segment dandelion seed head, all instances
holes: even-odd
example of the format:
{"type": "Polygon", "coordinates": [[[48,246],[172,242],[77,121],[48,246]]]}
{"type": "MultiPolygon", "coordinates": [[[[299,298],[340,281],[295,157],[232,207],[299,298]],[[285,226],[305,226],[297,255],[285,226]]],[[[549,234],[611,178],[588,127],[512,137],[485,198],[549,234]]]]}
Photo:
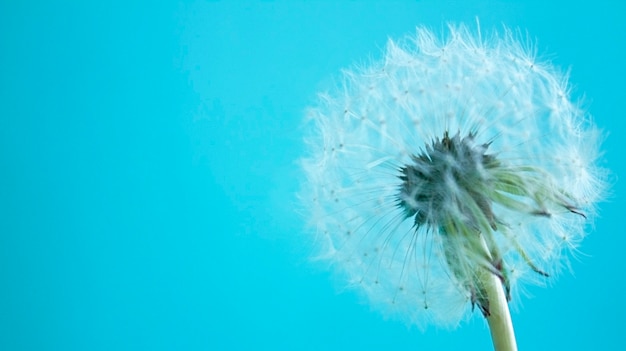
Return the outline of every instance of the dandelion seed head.
{"type": "Polygon", "coordinates": [[[524,283],[541,284],[568,265],[567,253],[577,248],[606,186],[602,170],[595,165],[599,152],[600,134],[583,110],[571,101],[567,75],[537,58],[536,51],[509,30],[485,39],[462,26],[451,26],[444,40],[422,27],[415,34],[400,41],[389,41],[381,60],[342,73],[342,80],[334,90],[321,94],[316,106],[308,110],[313,132],[306,138],[310,153],[301,161],[306,178],[299,195],[318,234],[319,257],[329,261],[349,285],[362,293],[375,309],[423,328],[430,324],[452,327],[471,316],[473,307],[486,308],[482,286],[476,281],[477,267],[496,275],[514,299],[524,283]],[[478,236],[485,237],[489,252],[479,249],[478,236]]]}

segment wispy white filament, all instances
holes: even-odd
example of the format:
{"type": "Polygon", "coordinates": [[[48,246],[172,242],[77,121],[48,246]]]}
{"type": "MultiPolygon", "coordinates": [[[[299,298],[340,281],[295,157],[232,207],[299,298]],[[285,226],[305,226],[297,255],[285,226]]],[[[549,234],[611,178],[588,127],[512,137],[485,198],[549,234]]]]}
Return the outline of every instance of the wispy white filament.
{"type": "MultiPolygon", "coordinates": [[[[423,327],[429,324],[453,326],[472,313],[472,295],[457,273],[451,271],[450,255],[470,255],[463,260],[479,265],[490,266],[483,255],[459,246],[459,242],[450,242],[437,226],[415,226],[414,218],[407,218],[398,203],[400,169],[445,133],[474,136],[475,145],[488,145],[488,154],[493,155],[508,169],[533,169],[533,177],[520,172],[528,197],[508,194],[504,201],[490,204],[498,224],[493,233],[514,299],[521,281],[543,283],[546,279],[537,270],[553,276],[567,263],[567,252],[576,248],[585,234],[585,229],[605,188],[601,170],[595,164],[599,151],[599,133],[576,103],[571,102],[567,75],[560,73],[549,63],[538,60],[534,48],[508,30],[485,39],[463,26],[451,26],[445,38],[441,39],[425,28],[418,28],[416,34],[399,42],[389,41],[382,60],[343,72],[342,81],[334,90],[320,94],[319,103],[309,111],[312,131],[308,136],[309,154],[301,161],[307,177],[299,196],[316,230],[321,248],[319,258],[329,260],[349,284],[364,293],[371,305],[386,314],[423,327]],[[563,194],[562,202],[553,201],[563,194]]],[[[441,180],[447,189],[437,200],[442,216],[430,213],[435,220],[452,215],[462,223],[467,214],[457,204],[467,197],[454,178],[441,180]]],[[[494,177],[485,169],[485,180],[494,177]]],[[[415,189],[427,194],[430,189],[415,189]]]]}

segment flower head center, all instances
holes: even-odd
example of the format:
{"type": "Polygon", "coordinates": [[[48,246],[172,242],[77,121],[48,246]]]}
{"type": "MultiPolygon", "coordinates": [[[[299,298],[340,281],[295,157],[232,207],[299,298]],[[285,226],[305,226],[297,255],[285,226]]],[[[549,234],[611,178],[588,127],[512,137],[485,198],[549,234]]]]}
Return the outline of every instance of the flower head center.
{"type": "Polygon", "coordinates": [[[490,227],[495,228],[495,222],[491,208],[488,192],[482,189],[487,189],[492,179],[488,171],[500,164],[493,155],[485,154],[490,144],[479,144],[474,141],[475,134],[471,133],[463,137],[458,133],[451,138],[446,130],[441,139],[437,138],[421,152],[411,157],[411,162],[401,167],[399,177],[402,182],[397,197],[397,205],[404,211],[406,218],[413,217],[416,227],[427,225],[433,227],[439,227],[443,225],[451,218],[459,219],[471,226],[476,228],[487,220],[490,227]]]}

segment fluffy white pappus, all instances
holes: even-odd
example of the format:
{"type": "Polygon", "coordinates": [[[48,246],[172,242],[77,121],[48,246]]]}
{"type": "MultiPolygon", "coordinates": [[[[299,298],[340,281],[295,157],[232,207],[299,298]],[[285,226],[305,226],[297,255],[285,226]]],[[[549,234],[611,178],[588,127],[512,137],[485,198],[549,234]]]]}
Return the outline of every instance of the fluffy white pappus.
{"type": "Polygon", "coordinates": [[[588,117],[571,99],[568,78],[549,63],[538,60],[533,46],[508,29],[485,38],[462,25],[449,27],[447,35],[441,39],[425,28],[417,28],[417,33],[398,42],[389,40],[382,59],[342,73],[342,81],[331,91],[320,94],[319,102],[308,113],[311,132],[306,139],[310,153],[301,160],[306,178],[299,196],[322,247],[318,257],[331,261],[335,270],[353,287],[362,292],[376,310],[423,328],[431,324],[450,327],[471,316],[475,305],[481,306],[481,286],[474,279],[479,268],[497,274],[514,301],[517,297],[521,282],[544,283],[567,265],[568,252],[577,249],[595,212],[593,207],[604,196],[605,184],[604,171],[596,165],[599,154],[600,134],[588,117]],[[490,252],[480,251],[476,236],[485,242],[490,252]]]}

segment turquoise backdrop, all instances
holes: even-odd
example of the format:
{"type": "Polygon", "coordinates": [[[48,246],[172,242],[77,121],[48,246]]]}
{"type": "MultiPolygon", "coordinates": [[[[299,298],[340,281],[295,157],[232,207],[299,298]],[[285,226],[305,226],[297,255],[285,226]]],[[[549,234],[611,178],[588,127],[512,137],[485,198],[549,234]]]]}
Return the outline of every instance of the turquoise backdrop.
{"type": "Polygon", "coordinates": [[[624,187],[618,176],[625,173],[626,93],[626,5],[617,1],[426,1],[224,2],[86,1],[5,1],[0,4],[0,350],[491,350],[489,332],[480,316],[454,330],[428,329],[426,333],[380,316],[351,291],[344,291],[328,272],[310,262],[311,240],[304,232],[304,218],[294,211],[300,174],[296,162],[305,150],[302,143],[304,110],[343,67],[378,56],[388,37],[397,38],[412,32],[417,24],[440,29],[447,21],[475,23],[477,16],[484,30],[506,26],[526,29],[545,58],[570,71],[574,97],[585,97],[585,105],[607,135],[603,165],[613,171],[612,197],[600,205],[600,215],[572,265],[573,274],[565,273],[548,288],[531,288],[513,313],[520,350],[626,350],[625,250],[624,187]]]}

